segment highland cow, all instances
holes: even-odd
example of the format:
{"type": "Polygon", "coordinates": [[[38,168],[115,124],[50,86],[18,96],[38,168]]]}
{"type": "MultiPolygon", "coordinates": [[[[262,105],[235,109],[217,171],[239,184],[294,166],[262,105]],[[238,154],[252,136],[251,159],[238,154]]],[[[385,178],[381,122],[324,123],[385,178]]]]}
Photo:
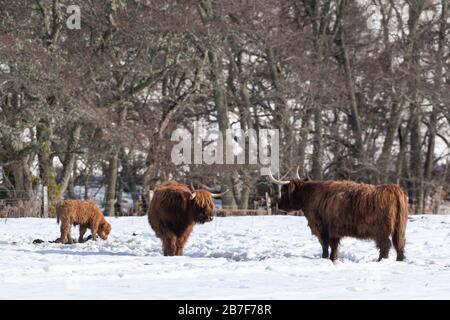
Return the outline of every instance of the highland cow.
{"type": "Polygon", "coordinates": [[[379,250],[379,261],[384,258],[388,258],[391,245],[390,235],[397,254],[397,261],[404,261],[405,233],[408,214],[407,197],[403,190],[397,185],[381,185],[377,186],[346,181],[313,181],[309,178],[300,179],[297,170],[297,178],[285,181],[276,180],[270,173],[270,180],[282,186],[281,197],[278,201],[278,205],[281,210],[290,211],[302,210],[307,220],[312,233],[318,238],[322,248],[322,258],[329,258],[333,261],[338,258],[338,248],[341,238],[348,236],[360,239],[369,239],[374,240],[379,250]],[[331,247],[331,254],[329,257],[329,247],[331,247]]]}
{"type": "Polygon", "coordinates": [[[163,254],[166,256],[183,255],[183,249],[196,223],[202,224],[213,220],[213,212],[215,207],[213,198],[219,197],[224,193],[218,194],[214,194],[204,189],[194,190],[190,189],[189,186],[174,181],[170,181],[160,185],[155,188],[153,197],[150,203],[148,214],[148,220],[157,237],[162,240],[163,254]]]}
{"type": "Polygon", "coordinates": [[[76,226],[79,225],[80,229],[78,242],[82,242],[84,241],[83,237],[88,228],[91,230],[91,238],[95,241],[98,233],[101,239],[106,240],[111,230],[111,225],[105,220],[104,216],[98,207],[94,204],[86,201],[74,200],[61,200],[56,205],[57,224],[61,221],[61,235],[57,242],[66,243],[70,244],[74,242],[71,237],[71,229],[72,225],[76,226]]]}

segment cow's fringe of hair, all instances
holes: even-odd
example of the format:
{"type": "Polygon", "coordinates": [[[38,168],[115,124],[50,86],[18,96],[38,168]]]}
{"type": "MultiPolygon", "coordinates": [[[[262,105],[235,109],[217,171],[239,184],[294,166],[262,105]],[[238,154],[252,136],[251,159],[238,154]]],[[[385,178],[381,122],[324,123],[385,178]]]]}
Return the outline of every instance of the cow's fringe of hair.
{"type": "Polygon", "coordinates": [[[214,210],[215,207],[214,200],[212,197],[210,192],[206,190],[200,189],[194,191],[196,195],[194,199],[193,199],[197,205],[198,206],[207,210],[210,211],[214,210]]]}
{"type": "MultiPolygon", "coordinates": [[[[162,197],[169,202],[177,202],[172,204],[175,208],[176,206],[186,208],[188,202],[184,201],[179,198],[173,197],[173,193],[179,193],[184,195],[184,196],[183,200],[189,199],[192,194],[191,189],[187,185],[173,181],[167,181],[157,186],[154,191],[156,192],[165,190],[171,192],[162,193],[162,197]],[[178,203],[177,200],[182,202],[183,203],[178,203]]],[[[195,192],[195,198],[191,200],[194,201],[197,206],[204,209],[212,211],[215,207],[214,200],[211,195],[209,191],[202,189],[196,189],[195,192]]]]}

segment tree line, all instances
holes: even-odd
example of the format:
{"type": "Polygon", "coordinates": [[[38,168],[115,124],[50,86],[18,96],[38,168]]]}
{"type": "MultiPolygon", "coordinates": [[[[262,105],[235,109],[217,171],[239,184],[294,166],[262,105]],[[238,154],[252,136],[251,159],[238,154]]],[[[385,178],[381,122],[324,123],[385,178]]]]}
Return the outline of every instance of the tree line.
{"type": "Polygon", "coordinates": [[[247,209],[261,181],[258,166],[175,166],[170,162],[171,134],[176,128],[192,129],[193,121],[201,121],[222,132],[230,128],[255,129],[279,128],[281,172],[294,174],[297,166],[314,179],[348,179],[375,184],[398,183],[407,190],[414,213],[423,212],[427,200],[437,187],[447,186],[450,143],[450,19],[448,0],[233,0],[227,1],[205,0],[135,0],[131,1],[109,0],[0,0],[0,198],[12,201],[35,199],[44,185],[48,187],[50,199],[75,197],[74,186],[85,186],[85,198],[93,180],[99,177],[105,187],[105,211],[113,216],[123,190],[129,191],[136,205],[159,181],[174,179],[230,189],[222,201],[225,207],[247,209]],[[67,29],[67,8],[70,4],[80,7],[81,29],[67,29]]]}

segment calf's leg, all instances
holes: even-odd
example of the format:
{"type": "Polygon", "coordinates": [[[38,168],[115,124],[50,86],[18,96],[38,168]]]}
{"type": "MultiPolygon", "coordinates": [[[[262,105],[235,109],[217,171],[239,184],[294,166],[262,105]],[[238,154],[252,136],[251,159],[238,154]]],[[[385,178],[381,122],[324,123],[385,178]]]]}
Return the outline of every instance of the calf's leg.
{"type": "Polygon", "coordinates": [[[60,229],[61,231],[61,235],[60,239],[61,243],[66,244],[72,244],[73,242],[71,236],[71,229],[72,225],[70,220],[64,219],[61,220],[61,225],[60,229]]]}
{"type": "Polygon", "coordinates": [[[71,234],[71,226],[70,224],[68,228],[67,239],[67,244],[73,244],[73,240],[71,234]]]}
{"type": "Polygon", "coordinates": [[[97,237],[98,227],[99,229],[99,223],[97,222],[93,222],[95,223],[92,223],[90,227],[92,236],[92,240],[96,241],[97,237]]]}
{"type": "Polygon", "coordinates": [[[61,222],[60,231],[60,237],[61,238],[57,239],[57,243],[58,242],[65,244],[66,242],[67,234],[66,229],[66,227],[64,223],[65,222],[61,222]]]}
{"type": "Polygon", "coordinates": [[[79,236],[78,242],[80,243],[84,242],[84,238],[83,238],[85,233],[87,230],[87,226],[85,225],[80,225],[79,236]]]}

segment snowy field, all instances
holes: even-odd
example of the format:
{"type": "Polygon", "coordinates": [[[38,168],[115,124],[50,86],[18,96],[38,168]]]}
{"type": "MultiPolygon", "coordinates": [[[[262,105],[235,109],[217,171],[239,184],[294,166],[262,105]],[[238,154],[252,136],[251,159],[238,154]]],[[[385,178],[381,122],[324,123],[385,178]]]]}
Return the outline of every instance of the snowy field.
{"type": "MultiPolygon", "coordinates": [[[[216,218],[213,222],[196,227],[186,247],[184,257],[162,257],[160,243],[150,228],[145,217],[132,217],[110,218],[112,233],[107,241],[89,242],[82,244],[67,245],[48,243],[32,244],[33,239],[54,240],[59,236],[59,228],[54,219],[41,219],[31,218],[0,220],[0,299],[432,299],[450,299],[450,215],[433,216],[413,216],[409,218],[407,230],[406,262],[396,262],[394,249],[390,259],[377,263],[378,254],[373,242],[350,239],[343,239],[340,251],[340,259],[336,263],[320,258],[321,248],[316,238],[311,235],[304,217],[286,216],[238,217],[216,218]]],[[[78,228],[72,235],[78,237],[78,228]]]]}

